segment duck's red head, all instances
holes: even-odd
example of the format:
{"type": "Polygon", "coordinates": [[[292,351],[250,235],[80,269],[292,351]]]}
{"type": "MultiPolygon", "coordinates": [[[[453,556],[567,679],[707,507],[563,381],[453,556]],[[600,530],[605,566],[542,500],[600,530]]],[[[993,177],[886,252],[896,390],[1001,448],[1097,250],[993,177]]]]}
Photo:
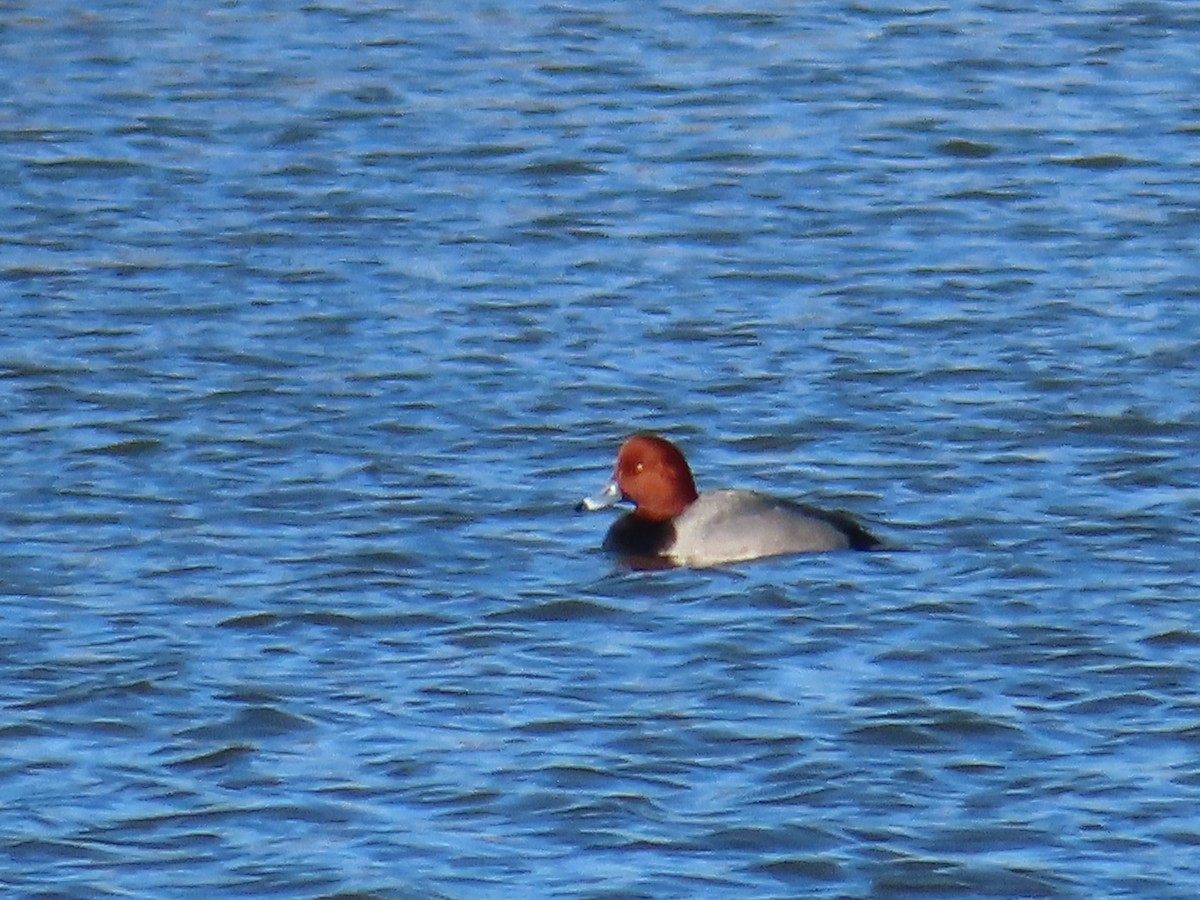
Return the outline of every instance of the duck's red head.
{"type": "Polygon", "coordinates": [[[635,515],[650,521],[667,521],[681,514],[698,496],[690,468],[681,451],[672,443],[658,436],[647,434],[636,434],[625,441],[619,451],[614,471],[614,479],[623,496],[635,503],[635,515]]]}

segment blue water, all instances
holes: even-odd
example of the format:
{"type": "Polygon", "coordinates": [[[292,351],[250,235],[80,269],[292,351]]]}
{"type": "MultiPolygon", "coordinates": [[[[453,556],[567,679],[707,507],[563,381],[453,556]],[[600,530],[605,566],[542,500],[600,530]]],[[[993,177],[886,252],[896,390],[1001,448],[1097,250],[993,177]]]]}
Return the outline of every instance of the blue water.
{"type": "Polygon", "coordinates": [[[230,4],[6,4],[0,11],[0,437],[0,880],[12,897],[105,897],[1195,897],[1200,890],[1200,374],[1200,8],[1188,0],[1128,3],[802,4],[258,3],[230,4]],[[624,572],[597,550],[609,518],[572,514],[573,502],[605,481],[620,439],[635,429],[657,429],[683,445],[704,487],[747,486],[850,511],[891,543],[889,552],[782,558],[713,571],[624,572]]]}

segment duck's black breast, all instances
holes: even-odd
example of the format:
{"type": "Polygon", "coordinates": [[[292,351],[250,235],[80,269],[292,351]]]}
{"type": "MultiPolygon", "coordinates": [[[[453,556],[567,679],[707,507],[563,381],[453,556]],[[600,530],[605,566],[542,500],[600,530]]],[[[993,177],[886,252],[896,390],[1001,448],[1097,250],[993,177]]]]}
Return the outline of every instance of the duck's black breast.
{"type": "Polygon", "coordinates": [[[654,522],[646,520],[632,513],[627,513],[613,523],[606,534],[602,546],[604,550],[627,556],[647,557],[662,556],[674,543],[677,536],[672,522],[654,522]]]}

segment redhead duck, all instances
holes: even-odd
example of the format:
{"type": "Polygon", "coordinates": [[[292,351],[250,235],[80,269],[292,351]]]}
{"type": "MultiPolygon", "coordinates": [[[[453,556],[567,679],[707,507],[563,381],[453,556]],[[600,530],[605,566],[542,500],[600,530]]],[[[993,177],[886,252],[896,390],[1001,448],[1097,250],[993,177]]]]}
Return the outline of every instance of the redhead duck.
{"type": "Polygon", "coordinates": [[[603,548],[637,560],[687,566],[711,566],[782,554],[846,549],[867,550],[880,548],[880,541],[844,513],[820,509],[750,491],[725,489],[698,493],[687,460],[674,444],[654,434],[635,434],[621,445],[610,483],[601,492],[578,503],[577,510],[600,510],[625,499],[633,502],[636,508],[613,523],[604,538],[603,548]]]}

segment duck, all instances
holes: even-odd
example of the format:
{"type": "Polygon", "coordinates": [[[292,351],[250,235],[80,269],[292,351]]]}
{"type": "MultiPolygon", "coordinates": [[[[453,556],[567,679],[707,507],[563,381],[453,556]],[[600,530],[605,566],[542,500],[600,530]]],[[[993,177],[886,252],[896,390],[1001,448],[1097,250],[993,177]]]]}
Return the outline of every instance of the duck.
{"type": "Polygon", "coordinates": [[[612,522],[601,548],[636,563],[691,567],[711,567],[787,554],[850,550],[875,550],[884,547],[880,540],[845,512],[827,510],[749,490],[725,489],[698,492],[690,466],[679,447],[657,434],[637,433],[625,440],[619,450],[611,479],[601,491],[578,502],[578,511],[604,510],[624,500],[634,503],[634,509],[612,522]]]}

